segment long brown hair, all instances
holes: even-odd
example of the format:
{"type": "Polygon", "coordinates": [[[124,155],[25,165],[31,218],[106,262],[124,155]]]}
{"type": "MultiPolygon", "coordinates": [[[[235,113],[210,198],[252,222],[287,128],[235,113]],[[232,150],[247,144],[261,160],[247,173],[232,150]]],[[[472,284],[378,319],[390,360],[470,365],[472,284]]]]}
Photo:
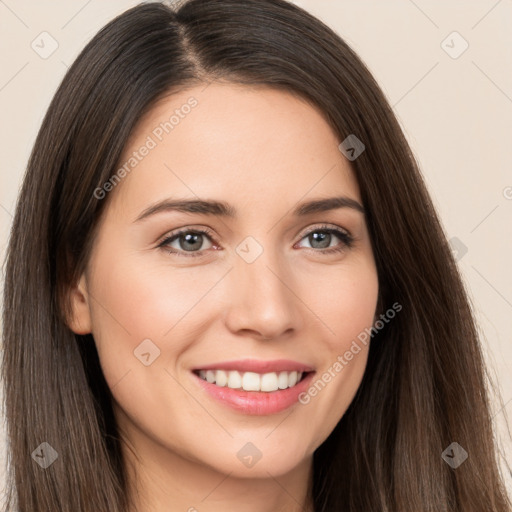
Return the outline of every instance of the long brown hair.
{"type": "Polygon", "coordinates": [[[379,311],[398,301],[403,310],[372,338],[365,375],[353,402],[327,440],[314,453],[312,495],[316,512],[511,511],[511,505],[501,478],[491,420],[486,373],[474,319],[456,264],[416,163],[389,104],[365,65],[337,34],[309,13],[283,0],[190,0],[173,7],[155,3],[141,4],[116,17],[92,39],[67,72],[45,116],[30,157],[16,209],[7,256],[3,314],[5,402],[9,454],[7,512],[127,512],[127,478],[109,390],[101,371],[91,335],[75,335],[67,326],[67,292],[84,270],[99,219],[109,199],[98,200],[93,192],[115,174],[122,150],[138,121],[164,94],[209,81],[265,85],[296,93],[320,109],[341,142],[352,133],[366,146],[364,152],[351,163],[360,187],[379,277],[379,311]],[[444,461],[441,453],[455,441],[470,455],[456,470],[444,461]],[[43,471],[36,458],[50,462],[57,453],[59,457],[43,471]]]}

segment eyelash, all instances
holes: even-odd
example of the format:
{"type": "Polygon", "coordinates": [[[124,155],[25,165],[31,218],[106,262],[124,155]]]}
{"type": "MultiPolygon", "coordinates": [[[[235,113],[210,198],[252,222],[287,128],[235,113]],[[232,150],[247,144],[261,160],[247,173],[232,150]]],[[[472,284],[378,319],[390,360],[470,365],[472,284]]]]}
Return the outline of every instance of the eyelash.
{"type": "MultiPolygon", "coordinates": [[[[314,228],[303,235],[300,240],[304,239],[311,234],[317,232],[321,232],[335,235],[343,242],[338,246],[326,249],[307,248],[310,250],[324,254],[329,254],[341,252],[347,248],[350,249],[352,246],[355,238],[347,232],[339,229],[324,225],[314,228]]],[[[196,229],[184,228],[167,236],[158,244],[157,248],[163,248],[184,234],[201,234],[207,236],[213,243],[213,233],[207,229],[196,229]]],[[[178,256],[193,257],[197,257],[202,256],[203,251],[186,252],[167,249],[168,254],[173,254],[178,256]]]]}

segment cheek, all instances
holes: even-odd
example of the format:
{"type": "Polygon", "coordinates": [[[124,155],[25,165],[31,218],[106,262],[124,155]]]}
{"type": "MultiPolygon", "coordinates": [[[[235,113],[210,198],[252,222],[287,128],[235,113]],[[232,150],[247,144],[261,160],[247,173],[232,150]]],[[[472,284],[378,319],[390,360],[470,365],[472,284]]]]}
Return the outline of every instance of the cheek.
{"type": "Polygon", "coordinates": [[[327,266],[309,274],[304,282],[303,296],[307,298],[307,303],[317,320],[323,325],[325,334],[324,340],[328,345],[331,352],[343,353],[364,329],[370,327],[373,323],[377,305],[379,285],[376,270],[372,260],[368,258],[359,260],[347,261],[345,265],[327,266]]]}
{"type": "Polygon", "coordinates": [[[344,414],[352,401],[359,387],[365,371],[370,341],[369,333],[374,321],[378,296],[378,279],[373,260],[369,259],[356,264],[327,269],[316,275],[314,293],[310,295],[315,311],[325,327],[322,364],[305,395],[300,400],[305,407],[314,412],[313,416],[322,420],[316,427],[311,445],[312,449],[325,440],[344,414]]]}
{"type": "Polygon", "coordinates": [[[194,324],[203,322],[204,306],[209,303],[211,317],[215,318],[214,304],[207,300],[207,294],[226,273],[226,267],[212,266],[208,272],[184,267],[171,266],[161,259],[148,263],[147,255],[111,261],[103,257],[101,267],[97,266],[93,275],[91,304],[93,333],[107,381],[115,383],[134,363],[141,364],[136,358],[139,348],[149,347],[152,356],[159,353],[161,364],[165,358],[169,362],[179,356],[193,340],[194,324]]]}

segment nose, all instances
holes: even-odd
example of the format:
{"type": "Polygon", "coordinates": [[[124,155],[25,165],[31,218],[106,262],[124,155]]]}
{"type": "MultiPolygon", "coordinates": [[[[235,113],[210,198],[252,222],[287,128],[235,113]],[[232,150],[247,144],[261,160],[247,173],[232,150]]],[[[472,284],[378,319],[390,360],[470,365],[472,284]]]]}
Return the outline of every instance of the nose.
{"type": "Polygon", "coordinates": [[[296,294],[297,282],[289,266],[270,254],[271,251],[264,251],[254,262],[248,263],[239,257],[235,258],[234,268],[227,276],[228,281],[226,290],[228,307],[225,316],[226,325],[231,332],[263,340],[272,340],[289,336],[295,331],[299,330],[306,315],[301,309],[302,302],[296,294]]]}

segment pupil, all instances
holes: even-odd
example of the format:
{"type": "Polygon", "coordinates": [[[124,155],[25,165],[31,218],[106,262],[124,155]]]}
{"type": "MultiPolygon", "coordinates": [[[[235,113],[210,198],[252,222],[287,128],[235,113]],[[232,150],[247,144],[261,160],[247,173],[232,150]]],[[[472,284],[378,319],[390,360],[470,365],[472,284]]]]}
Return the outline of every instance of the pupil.
{"type": "Polygon", "coordinates": [[[186,234],[184,236],[186,244],[192,244],[190,248],[194,249],[195,248],[199,248],[201,247],[201,243],[200,242],[197,246],[197,241],[199,237],[203,237],[202,236],[201,234],[186,234]],[[194,247],[194,242],[196,242],[196,246],[198,247],[194,247]]]}
{"type": "Polygon", "coordinates": [[[320,245],[315,248],[325,248],[329,247],[330,243],[330,238],[331,234],[330,233],[320,232],[316,232],[311,234],[312,240],[310,239],[311,246],[316,247],[311,242],[313,241],[317,242],[320,241],[320,245]]]}

